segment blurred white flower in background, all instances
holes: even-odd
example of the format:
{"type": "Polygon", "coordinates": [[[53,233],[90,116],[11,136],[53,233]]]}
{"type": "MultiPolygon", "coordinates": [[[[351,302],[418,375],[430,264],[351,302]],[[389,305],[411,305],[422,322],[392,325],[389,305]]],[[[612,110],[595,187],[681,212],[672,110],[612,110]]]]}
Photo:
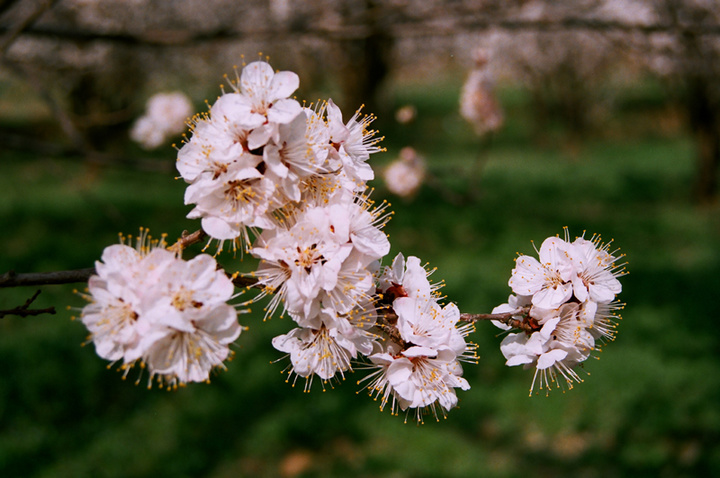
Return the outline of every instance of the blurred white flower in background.
{"type": "Polygon", "coordinates": [[[404,105],[396,110],[395,114],[395,118],[398,123],[402,124],[406,124],[410,123],[414,121],[417,115],[417,108],[413,105],[404,105]]]}
{"type": "Polygon", "coordinates": [[[400,151],[399,158],[389,164],[383,172],[383,178],[389,191],[392,193],[402,197],[411,197],[417,192],[422,184],[426,174],[426,168],[424,159],[411,147],[405,147],[400,151]]]}
{"type": "Polygon", "coordinates": [[[475,65],[462,88],[460,98],[460,115],[471,124],[478,135],[482,135],[499,130],[504,122],[504,115],[501,107],[494,94],[494,81],[490,72],[487,67],[489,59],[488,54],[484,49],[480,48],[474,52],[473,57],[475,65]]]}
{"type": "Polygon", "coordinates": [[[137,119],[130,129],[130,138],[144,148],[148,150],[158,148],[171,138],[179,135],[185,131],[186,123],[193,114],[193,106],[191,100],[182,92],[155,93],[147,102],[144,115],[137,119]]]}

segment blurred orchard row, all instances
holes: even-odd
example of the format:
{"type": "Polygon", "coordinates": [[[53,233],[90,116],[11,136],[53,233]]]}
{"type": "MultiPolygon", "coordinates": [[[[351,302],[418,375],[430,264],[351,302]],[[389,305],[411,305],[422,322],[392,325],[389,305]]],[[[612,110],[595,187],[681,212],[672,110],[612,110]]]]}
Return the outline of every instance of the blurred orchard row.
{"type": "MultiPolygon", "coordinates": [[[[338,106],[351,112],[361,106],[380,117],[393,117],[398,106],[387,86],[398,79],[431,78],[447,71],[462,71],[468,78],[458,107],[481,137],[502,127],[503,112],[493,95],[493,88],[522,87],[530,91],[536,135],[543,135],[550,120],[562,122],[574,135],[582,136],[613,116],[618,92],[649,77],[664,89],[671,116],[691,130],[697,144],[697,165],[694,190],[699,201],[707,201],[716,195],[720,145],[720,10],[712,0],[620,0],[559,2],[527,0],[472,0],[454,1],[386,0],[293,2],[289,0],[247,1],[224,0],[156,2],[148,0],[103,1],[99,0],[7,0],[0,3],[1,121],[8,126],[0,134],[0,142],[7,148],[59,154],[76,154],[98,162],[119,162],[157,168],[127,154],[128,133],[145,111],[146,101],[158,93],[182,92],[195,107],[178,111],[203,111],[202,100],[216,98],[219,74],[232,72],[232,67],[270,53],[276,67],[299,72],[304,98],[314,98],[329,90],[338,106]],[[35,100],[18,108],[16,99],[23,94],[35,100]]],[[[405,150],[401,164],[387,174],[398,178],[423,161],[412,150],[405,150]]],[[[136,137],[147,148],[171,144],[171,139],[145,136],[136,124],[136,137]]],[[[411,194],[420,178],[396,186],[399,194],[411,194]]],[[[397,121],[413,121],[412,104],[397,112],[397,121]]]]}

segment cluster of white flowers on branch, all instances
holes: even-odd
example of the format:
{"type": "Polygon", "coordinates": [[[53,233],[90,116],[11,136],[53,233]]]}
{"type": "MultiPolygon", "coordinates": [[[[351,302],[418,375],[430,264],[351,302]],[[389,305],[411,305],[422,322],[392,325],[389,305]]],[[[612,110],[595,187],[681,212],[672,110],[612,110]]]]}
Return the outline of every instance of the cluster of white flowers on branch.
{"type": "Polygon", "coordinates": [[[187,382],[207,380],[212,369],[223,364],[230,354],[229,345],[237,339],[243,328],[238,324],[236,309],[226,303],[234,294],[234,285],[228,276],[218,269],[215,259],[207,254],[201,254],[186,262],[175,253],[167,249],[164,240],[151,241],[142,229],[135,247],[123,244],[109,246],[104,250],[101,260],[96,263],[97,274],[89,278],[87,298],[91,301],[82,311],[82,321],[89,330],[99,356],[114,362],[122,360],[121,368],[127,372],[137,361],[148,368],[150,384],[156,375],[160,385],[178,386],[187,382]]]}
{"type": "Polygon", "coordinates": [[[274,338],[271,345],[289,356],[288,381],[305,378],[305,391],[311,388],[316,375],[324,388],[356,369],[370,371],[359,383],[395,415],[401,410],[421,422],[426,412],[437,419],[458,404],[456,389],[469,390],[460,362],[477,362],[476,346],[467,340],[477,320],[495,319],[521,329],[521,333],[509,335],[501,345],[510,365],[532,362],[541,371],[541,384],[549,385],[557,371],[568,380],[578,377],[571,369],[595,348],[592,337],[612,337],[613,297],[620,291],[615,259],[602,245],[581,238],[570,244],[553,237],[543,244],[540,263],[521,255],[510,283],[516,295],[492,314],[462,314],[454,303],[444,303],[437,284],[429,281],[431,271],[417,257],[398,254],[388,266],[381,263],[392,248],[383,228],[391,216],[386,204],[374,204],[366,183],[375,176],[366,160],[381,149],[376,132],[368,128],[374,118],[357,112],[346,121],[332,99],[305,107],[291,96],[300,84],[295,72],[275,72],[266,61],[256,61],[245,66],[205,114],[195,116],[190,123],[192,134],[178,151],[177,168],[188,185],[184,203],[194,206],[187,217],[201,219],[202,228],[168,247],[164,240],[150,241],[144,229],[135,243],[108,246],[89,281],[88,301],[80,316],[100,357],[120,364],[124,373],[137,364],[164,387],[207,380],[232,354],[229,348],[243,330],[236,316],[250,303],[268,298],[264,319],[279,314],[289,316],[296,327],[274,338]],[[228,243],[260,260],[256,271],[227,273],[206,253],[184,261],[183,250],[206,237],[218,242],[216,258],[228,243]],[[234,293],[236,285],[253,286],[258,292],[251,298],[229,306],[242,292],[234,293]],[[565,322],[581,321],[574,331],[565,322]]]}
{"type": "Polygon", "coordinates": [[[570,243],[567,229],[565,240],[555,237],[546,238],[538,251],[539,259],[524,255],[518,256],[509,284],[515,294],[510,296],[508,302],[495,308],[492,313],[507,313],[513,320],[504,322],[494,321],[495,325],[505,330],[516,328],[522,332],[509,334],[501,344],[501,351],[507,359],[507,366],[523,365],[535,369],[530,391],[531,395],[536,384],[547,392],[554,386],[572,388],[574,383],[583,381],[575,369],[601,347],[604,341],[613,340],[619,311],[625,306],[614,299],[622,291],[618,277],[625,274],[625,264],[616,262],[624,256],[609,252],[609,244],[603,244],[599,235],[588,240],[581,236],[570,243]]]}

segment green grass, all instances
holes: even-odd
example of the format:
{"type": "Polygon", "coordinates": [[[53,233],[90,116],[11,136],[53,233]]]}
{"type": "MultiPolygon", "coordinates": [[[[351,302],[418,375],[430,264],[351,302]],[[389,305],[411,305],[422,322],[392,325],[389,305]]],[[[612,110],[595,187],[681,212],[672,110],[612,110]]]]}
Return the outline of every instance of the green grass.
{"type": "MultiPolygon", "coordinates": [[[[473,389],[460,393],[460,406],[441,421],[418,426],[384,412],[355,385],[359,372],[326,392],[317,387],[309,393],[285,383],[270,338],[292,327],[288,318],[263,323],[260,312],[240,318],[251,328],[238,339],[235,360],[208,385],[193,385],[174,393],[134,385],[96,356],[91,346],[81,347],[86,335],[82,325],[69,319],[84,302],[69,286],[45,286],[36,306],[58,306],[57,316],[0,319],[0,477],[183,477],[280,476],[293,462],[309,464],[299,476],[423,477],[626,476],[711,476],[720,470],[720,334],[713,311],[715,292],[720,289],[720,219],[718,205],[699,207],[691,203],[694,153],[692,141],[680,132],[667,136],[635,124],[642,111],[613,119],[613,129],[628,134],[596,135],[581,142],[569,142],[560,134],[538,139],[531,131],[527,101],[521,92],[507,92],[507,126],[488,144],[478,141],[456,113],[457,84],[398,89],[397,104],[416,103],[419,113],[416,123],[404,127],[377,120],[389,151],[375,161],[385,165],[402,146],[411,145],[425,155],[440,187],[425,186],[413,202],[388,197],[378,180],[375,199],[388,198],[396,215],[387,226],[394,252],[416,255],[438,269],[433,278],[448,283],[443,292],[465,312],[487,312],[508,298],[507,282],[516,252],[531,253],[533,245],[569,226],[572,235],[600,233],[627,254],[629,275],[622,279],[626,305],[617,340],[586,366],[587,379],[571,391],[529,398],[530,372],[504,367],[495,327],[480,323],[473,339],[479,345],[480,363],[465,370],[473,389]],[[480,161],[480,174],[472,176],[475,162],[480,161]]],[[[90,166],[72,158],[46,158],[2,152],[0,270],[43,271],[88,267],[121,232],[134,233],[140,225],[175,236],[198,225],[184,217],[189,208],[182,204],[183,184],[168,175],[90,166]]],[[[35,288],[0,289],[0,309],[23,304],[35,288]]]]}

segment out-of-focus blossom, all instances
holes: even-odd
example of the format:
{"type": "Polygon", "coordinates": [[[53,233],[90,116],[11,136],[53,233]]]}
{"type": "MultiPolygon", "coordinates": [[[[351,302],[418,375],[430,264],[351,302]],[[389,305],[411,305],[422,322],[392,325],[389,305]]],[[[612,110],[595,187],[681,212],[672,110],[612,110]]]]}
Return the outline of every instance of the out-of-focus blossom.
{"type": "Polygon", "coordinates": [[[402,124],[406,124],[410,123],[416,119],[417,113],[417,108],[413,105],[406,105],[397,109],[395,113],[395,118],[398,123],[402,124]]]}
{"type": "Polygon", "coordinates": [[[130,132],[130,138],[146,149],[154,149],[164,144],[168,139],[180,135],[184,130],[187,122],[193,114],[193,107],[189,98],[183,92],[171,92],[169,93],[159,93],[151,97],[146,104],[146,111],[133,125],[130,132]]]}
{"type": "Polygon", "coordinates": [[[478,135],[482,135],[499,130],[503,126],[504,118],[502,109],[494,94],[494,81],[487,67],[488,58],[486,52],[482,49],[477,49],[473,56],[475,64],[462,88],[460,96],[460,115],[471,124],[478,135]]]}
{"type": "Polygon", "coordinates": [[[405,147],[400,152],[399,158],[388,165],[383,172],[383,178],[388,189],[392,193],[402,197],[411,197],[418,191],[424,180],[426,172],[425,162],[423,158],[417,154],[413,148],[409,147],[405,147]]]}

